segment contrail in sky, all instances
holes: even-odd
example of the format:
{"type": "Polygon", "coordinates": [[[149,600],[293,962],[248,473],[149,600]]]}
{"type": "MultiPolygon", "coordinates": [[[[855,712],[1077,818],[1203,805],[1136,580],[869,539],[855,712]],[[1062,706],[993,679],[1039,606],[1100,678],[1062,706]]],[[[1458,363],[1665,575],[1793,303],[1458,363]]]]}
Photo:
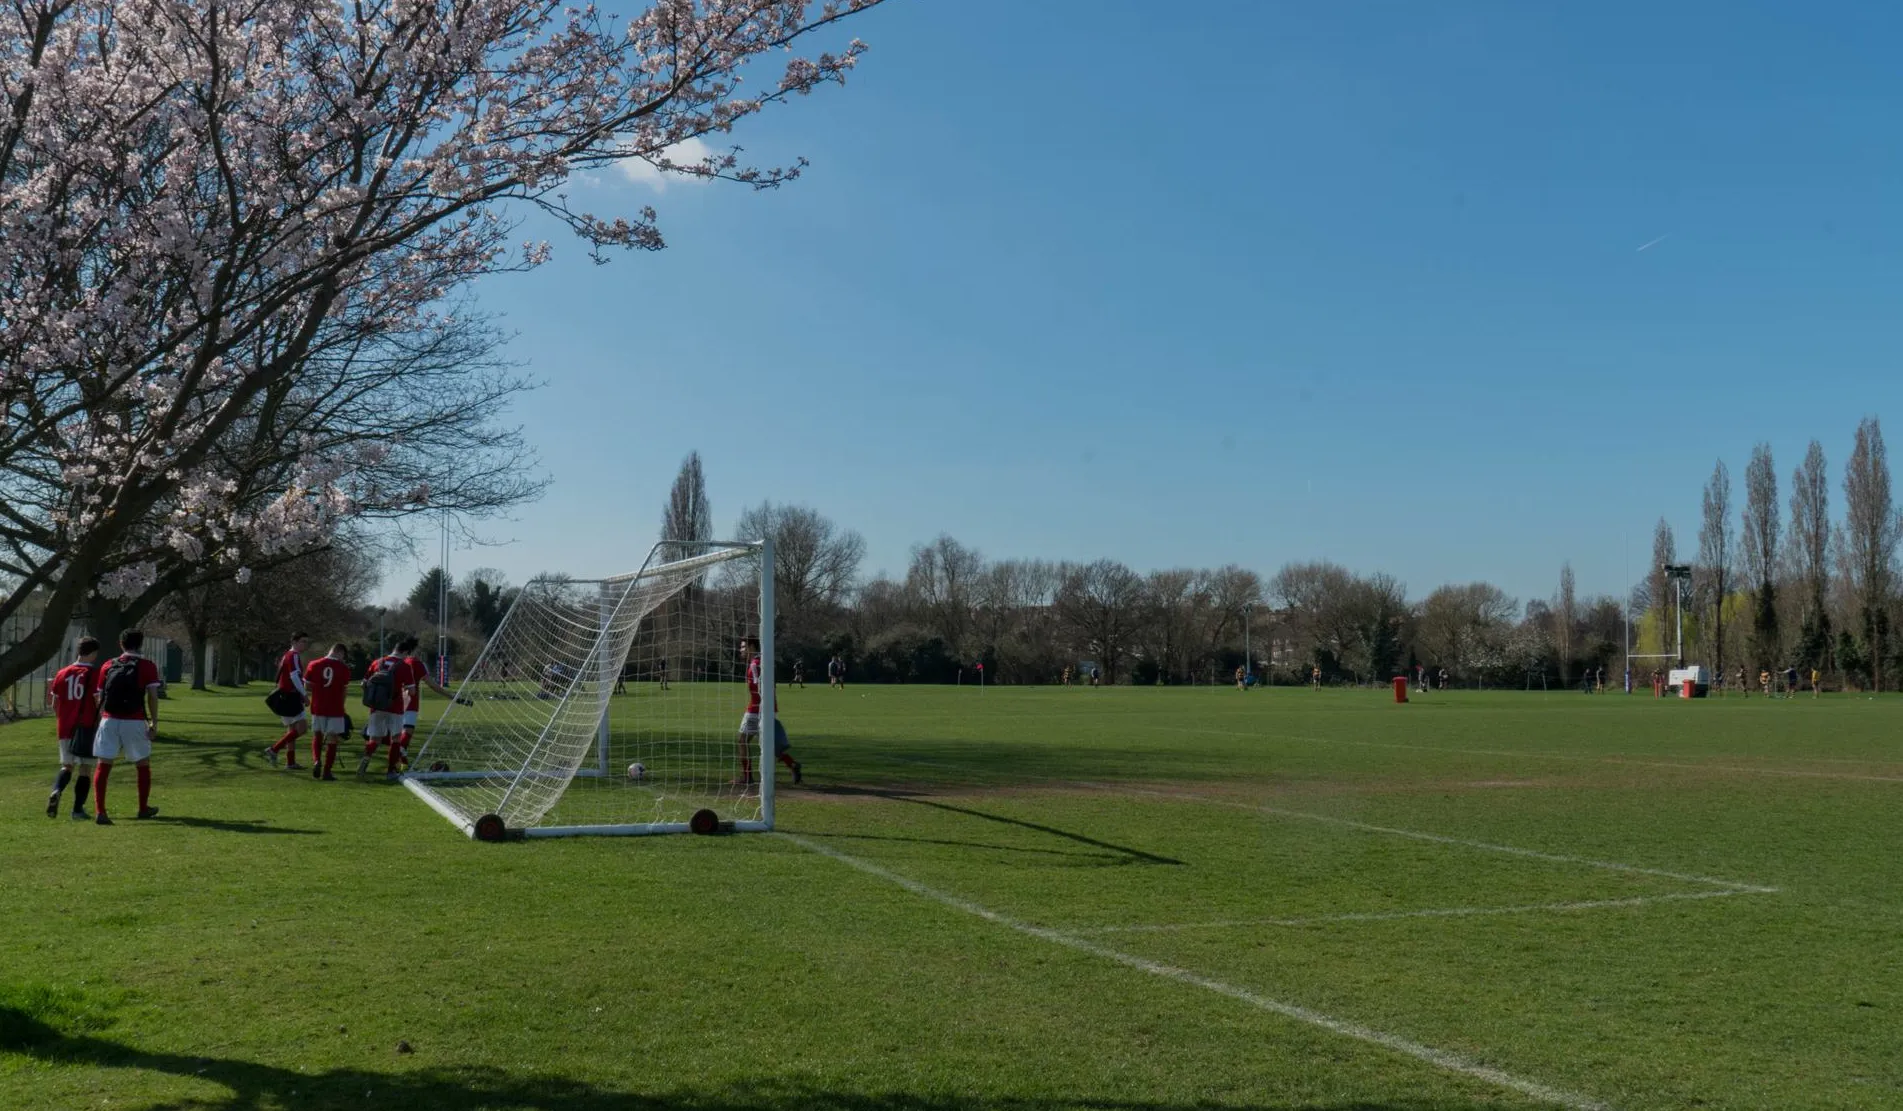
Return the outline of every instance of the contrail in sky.
{"type": "Polygon", "coordinates": [[[1665,234],[1667,235],[1662,235],[1652,240],[1637,248],[1635,253],[1641,253],[1647,250],[1668,238],[1670,233],[1665,234]]]}

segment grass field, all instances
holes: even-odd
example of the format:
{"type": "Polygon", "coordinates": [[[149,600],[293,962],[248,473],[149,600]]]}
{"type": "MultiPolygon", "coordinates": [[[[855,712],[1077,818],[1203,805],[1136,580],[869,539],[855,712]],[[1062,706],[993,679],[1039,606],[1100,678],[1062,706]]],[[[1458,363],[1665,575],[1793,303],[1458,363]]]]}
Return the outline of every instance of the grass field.
{"type": "Polygon", "coordinates": [[[783,690],[780,703],[810,786],[781,789],[780,835],[483,845],[467,841],[400,787],[314,781],[265,768],[258,751],[276,731],[253,691],[174,697],[154,761],[159,821],[131,823],[131,775],[114,777],[114,828],[43,817],[54,744],[44,721],[0,728],[0,1108],[836,1109],[842,1111],[1281,1109],[1903,1107],[1903,703],[1854,698],[1696,702],[1570,695],[1437,695],[1400,707],[1371,692],[892,688],[783,690]]]}

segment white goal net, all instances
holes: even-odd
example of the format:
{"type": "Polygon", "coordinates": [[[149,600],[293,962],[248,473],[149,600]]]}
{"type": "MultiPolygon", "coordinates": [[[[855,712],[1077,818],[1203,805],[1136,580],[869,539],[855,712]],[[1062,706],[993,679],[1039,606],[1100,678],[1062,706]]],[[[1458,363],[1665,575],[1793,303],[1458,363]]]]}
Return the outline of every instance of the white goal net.
{"type": "Polygon", "coordinates": [[[429,736],[411,756],[405,785],[466,833],[478,838],[679,832],[713,821],[721,829],[762,830],[772,828],[773,749],[771,549],[765,544],[670,542],[657,545],[640,572],[598,580],[540,578],[525,585],[429,736]],[[737,729],[749,702],[743,639],[754,635],[762,641],[762,736],[742,745],[737,729]]]}

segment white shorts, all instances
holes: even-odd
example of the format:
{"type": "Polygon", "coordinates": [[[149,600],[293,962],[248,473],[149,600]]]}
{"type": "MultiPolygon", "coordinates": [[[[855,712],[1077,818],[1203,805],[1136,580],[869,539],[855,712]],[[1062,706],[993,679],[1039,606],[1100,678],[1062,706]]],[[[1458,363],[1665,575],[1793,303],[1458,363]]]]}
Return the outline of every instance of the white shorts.
{"type": "Polygon", "coordinates": [[[372,711],[364,734],[365,738],[397,738],[402,730],[403,713],[395,712],[372,711]]]}
{"type": "Polygon", "coordinates": [[[309,716],[307,712],[303,712],[294,716],[280,716],[281,723],[288,728],[307,722],[309,716]]]}
{"type": "Polygon", "coordinates": [[[408,710],[403,715],[403,723],[405,727],[414,729],[418,722],[418,710],[408,710]]]}
{"type": "Polygon", "coordinates": [[[314,732],[321,735],[334,736],[340,736],[346,732],[346,718],[342,716],[317,716],[312,719],[313,723],[312,727],[314,732]]]}
{"type": "Polygon", "coordinates": [[[759,736],[761,729],[761,715],[758,711],[743,713],[738,732],[740,736],[759,736]]]}
{"type": "Polygon", "coordinates": [[[86,726],[84,743],[78,746],[85,751],[83,755],[75,756],[73,750],[75,746],[73,738],[60,738],[58,742],[60,763],[61,767],[77,766],[82,769],[90,769],[96,762],[92,754],[95,741],[94,729],[86,726]]]}
{"type": "Polygon", "coordinates": [[[107,717],[101,721],[94,742],[94,755],[101,760],[109,761],[122,759],[137,762],[150,759],[151,743],[147,731],[147,721],[140,719],[118,719],[107,717]]]}

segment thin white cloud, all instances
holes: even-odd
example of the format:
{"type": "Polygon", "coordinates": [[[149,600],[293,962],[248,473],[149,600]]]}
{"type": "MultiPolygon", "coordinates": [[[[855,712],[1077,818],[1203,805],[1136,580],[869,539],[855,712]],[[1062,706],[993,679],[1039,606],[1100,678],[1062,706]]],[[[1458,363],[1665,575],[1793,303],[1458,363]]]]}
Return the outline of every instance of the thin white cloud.
{"type": "Polygon", "coordinates": [[[1636,249],[1635,253],[1641,253],[1646,251],[1662,242],[1669,237],[1669,233],[1656,238],[1644,244],[1636,249]]]}
{"type": "MultiPolygon", "coordinates": [[[[705,184],[707,179],[686,174],[664,172],[646,161],[639,159],[630,159],[618,163],[618,169],[626,180],[638,186],[650,189],[656,193],[664,193],[671,184],[705,184]]],[[[664,158],[678,165],[693,165],[716,155],[716,150],[699,138],[688,138],[665,149],[664,158]]]]}

